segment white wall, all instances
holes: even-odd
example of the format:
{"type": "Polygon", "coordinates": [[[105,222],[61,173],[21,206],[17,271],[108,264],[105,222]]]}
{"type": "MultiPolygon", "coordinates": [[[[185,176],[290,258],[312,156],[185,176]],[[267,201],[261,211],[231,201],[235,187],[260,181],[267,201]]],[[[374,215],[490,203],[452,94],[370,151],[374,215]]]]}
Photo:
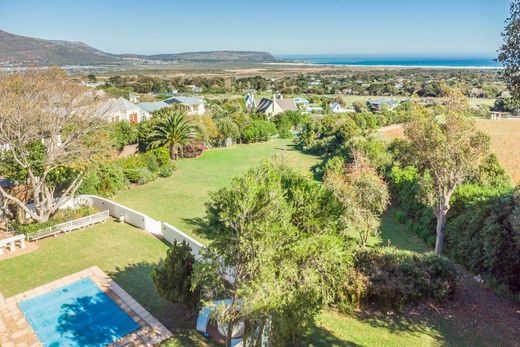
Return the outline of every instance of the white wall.
{"type": "Polygon", "coordinates": [[[203,246],[203,244],[187,235],[175,227],[166,223],[162,223],[162,230],[164,237],[168,242],[173,244],[174,241],[181,242],[186,241],[190,246],[195,257],[198,258],[200,257],[199,251],[203,246]]]}

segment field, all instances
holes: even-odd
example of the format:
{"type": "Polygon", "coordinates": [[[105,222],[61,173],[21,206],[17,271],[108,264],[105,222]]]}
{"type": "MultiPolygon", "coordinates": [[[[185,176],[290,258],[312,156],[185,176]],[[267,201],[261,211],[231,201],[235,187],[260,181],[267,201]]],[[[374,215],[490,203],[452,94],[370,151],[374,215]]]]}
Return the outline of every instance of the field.
{"type": "MultiPolygon", "coordinates": [[[[479,128],[484,132],[490,136],[491,142],[491,151],[497,155],[501,163],[516,183],[520,182],[520,151],[517,149],[520,138],[520,120],[516,119],[484,120],[480,118],[477,122],[479,128]]],[[[401,126],[390,126],[381,129],[381,132],[385,138],[390,139],[403,137],[403,132],[401,126]]]]}

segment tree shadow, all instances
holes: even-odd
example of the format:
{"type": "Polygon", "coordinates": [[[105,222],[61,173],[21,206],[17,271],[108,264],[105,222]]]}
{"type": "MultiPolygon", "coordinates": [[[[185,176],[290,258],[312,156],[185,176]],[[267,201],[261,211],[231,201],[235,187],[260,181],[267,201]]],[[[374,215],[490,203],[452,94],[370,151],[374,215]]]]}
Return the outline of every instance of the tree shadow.
{"type": "Polygon", "coordinates": [[[358,347],[363,347],[366,345],[359,344],[336,337],[333,333],[322,327],[316,326],[318,325],[313,325],[310,329],[308,333],[301,342],[303,346],[311,346],[318,347],[325,346],[358,347]]]}
{"type": "Polygon", "coordinates": [[[61,314],[58,319],[57,331],[80,346],[105,346],[139,328],[139,326],[104,293],[100,293],[94,296],[88,296],[77,298],[72,304],[65,304],[61,306],[61,314]]]}
{"type": "Polygon", "coordinates": [[[174,304],[162,298],[156,289],[151,277],[152,270],[160,263],[146,262],[139,262],[141,263],[130,264],[124,267],[118,267],[113,271],[108,273],[110,277],[126,291],[148,311],[170,330],[194,329],[196,325],[196,314],[181,304],[174,304]]]}

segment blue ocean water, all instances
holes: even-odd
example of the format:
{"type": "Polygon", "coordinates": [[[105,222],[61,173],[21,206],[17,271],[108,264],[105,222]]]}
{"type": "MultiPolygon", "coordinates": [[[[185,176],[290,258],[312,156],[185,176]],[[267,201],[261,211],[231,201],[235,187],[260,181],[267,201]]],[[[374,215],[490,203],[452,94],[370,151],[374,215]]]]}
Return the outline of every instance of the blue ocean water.
{"type": "Polygon", "coordinates": [[[500,64],[494,60],[496,57],[473,57],[467,56],[463,57],[449,56],[427,57],[429,56],[371,56],[349,55],[281,55],[276,58],[290,62],[299,62],[312,64],[329,65],[369,66],[422,67],[482,68],[500,68],[500,64]]]}
{"type": "Polygon", "coordinates": [[[79,347],[87,346],[92,347],[100,347],[105,346],[139,328],[137,324],[90,279],[86,278],[75,282],[69,285],[21,302],[18,305],[31,325],[36,334],[44,346],[51,347],[58,347],[62,346],[79,347]]]}

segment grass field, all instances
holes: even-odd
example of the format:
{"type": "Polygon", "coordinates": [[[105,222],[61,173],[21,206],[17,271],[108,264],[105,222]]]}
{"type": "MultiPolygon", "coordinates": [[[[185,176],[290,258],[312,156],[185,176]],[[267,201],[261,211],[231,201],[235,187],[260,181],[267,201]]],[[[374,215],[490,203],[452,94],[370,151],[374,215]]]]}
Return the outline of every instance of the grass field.
{"type": "MultiPolygon", "coordinates": [[[[185,312],[177,306],[169,304],[159,297],[149,276],[153,268],[164,256],[168,246],[158,239],[125,224],[110,222],[90,229],[40,241],[38,250],[13,258],[0,261],[0,292],[6,297],[19,293],[94,265],[99,266],[174,333],[176,337],[163,345],[168,347],[187,346],[209,346],[208,342],[192,329],[194,322],[186,319],[185,312]]],[[[511,337],[504,338],[500,327],[508,327],[506,323],[498,318],[489,323],[497,325],[489,327],[484,319],[465,314],[460,317],[468,316],[467,321],[457,319],[448,314],[429,311],[403,315],[355,314],[346,316],[331,310],[325,310],[320,316],[318,321],[302,338],[307,346],[459,346],[464,345],[511,346],[511,337]],[[474,327],[475,322],[486,327],[481,330],[474,327]]],[[[239,175],[262,159],[284,152],[284,160],[292,163],[303,171],[307,171],[319,159],[296,152],[288,141],[278,140],[260,144],[207,151],[202,157],[179,162],[178,171],[170,178],[151,183],[123,193],[117,199],[122,202],[162,220],[180,224],[184,229],[191,230],[194,226],[185,220],[202,216],[204,212],[203,206],[208,197],[208,192],[228,184],[233,176],[239,175]]],[[[429,250],[422,240],[408,230],[404,225],[396,223],[391,211],[384,215],[381,235],[371,238],[371,246],[390,243],[399,248],[422,252],[429,250]]]]}
{"type": "Polygon", "coordinates": [[[319,162],[319,158],[303,154],[294,148],[290,140],[272,140],[268,142],[245,145],[237,145],[227,148],[221,148],[209,150],[199,157],[194,159],[180,160],[177,164],[177,169],[171,177],[155,181],[140,187],[125,191],[115,196],[114,200],[122,204],[147,214],[152,217],[171,224],[192,235],[196,225],[197,219],[202,217],[205,212],[204,204],[209,200],[209,193],[227,185],[233,177],[241,175],[264,159],[270,159],[274,157],[297,168],[301,171],[309,173],[309,168],[319,162]]]}
{"type": "MultiPolygon", "coordinates": [[[[516,183],[520,183],[520,150],[518,150],[518,142],[520,138],[520,120],[516,119],[511,119],[489,120],[479,119],[477,122],[478,127],[484,132],[490,136],[491,142],[491,151],[497,155],[501,163],[516,183]]],[[[392,126],[381,130],[384,138],[391,139],[404,137],[403,132],[401,127],[392,126]]]]}

